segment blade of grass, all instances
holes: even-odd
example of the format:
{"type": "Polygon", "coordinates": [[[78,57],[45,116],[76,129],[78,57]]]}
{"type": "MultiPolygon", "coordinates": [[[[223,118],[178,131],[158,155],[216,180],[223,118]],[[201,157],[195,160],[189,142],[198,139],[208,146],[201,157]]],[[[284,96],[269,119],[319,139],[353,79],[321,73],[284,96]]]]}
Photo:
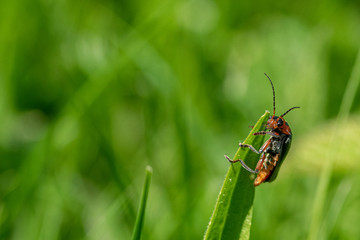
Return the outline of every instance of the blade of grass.
{"type": "MultiPolygon", "coordinates": [[[[321,172],[320,179],[318,184],[313,207],[308,238],[310,240],[319,239],[319,233],[322,220],[323,216],[323,209],[326,201],[327,191],[332,173],[333,163],[337,156],[337,153],[339,146],[343,141],[337,137],[334,136],[338,135],[334,132],[330,140],[330,148],[327,155],[326,159],[325,164],[321,172]]],[[[360,83],[360,48],[350,77],[350,78],[346,87],[344,95],[341,104],[338,116],[336,122],[336,129],[341,129],[341,128],[347,119],[351,109],[358,88],[360,83]]],[[[338,136],[342,136],[341,134],[338,136]]]]}
{"type": "MultiPolygon", "coordinates": [[[[242,168],[240,163],[235,163],[230,166],[217,200],[214,211],[205,234],[204,239],[220,239],[224,240],[229,239],[249,239],[250,233],[252,214],[252,208],[254,197],[254,187],[251,173],[242,168]]],[[[269,118],[269,113],[267,110],[264,115],[260,118],[244,142],[244,143],[253,145],[257,149],[259,149],[263,142],[265,136],[254,136],[253,133],[262,130],[263,126],[269,118]]],[[[259,155],[252,152],[247,148],[239,148],[233,159],[243,159],[251,168],[255,167],[256,163],[259,159],[259,155]]]]}
{"type": "Polygon", "coordinates": [[[141,202],[140,200],[140,205],[136,220],[134,229],[132,237],[132,240],[140,240],[141,236],[142,229],[145,216],[145,211],[148,193],[149,191],[150,184],[152,173],[152,168],[149,166],[147,166],[146,169],[146,176],[143,190],[142,197],[141,202]]]}

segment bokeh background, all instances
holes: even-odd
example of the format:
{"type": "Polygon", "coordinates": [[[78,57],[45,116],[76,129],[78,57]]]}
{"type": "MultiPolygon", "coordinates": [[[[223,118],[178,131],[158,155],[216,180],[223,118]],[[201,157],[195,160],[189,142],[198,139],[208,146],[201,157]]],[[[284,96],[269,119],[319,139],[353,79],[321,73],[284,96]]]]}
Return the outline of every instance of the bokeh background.
{"type": "Polygon", "coordinates": [[[0,239],[130,239],[135,221],[147,165],[153,166],[153,174],[147,206],[143,239],[200,239],[204,234],[229,164],[224,158],[224,154],[234,155],[238,143],[247,137],[249,129],[266,110],[272,110],[271,86],[263,73],[267,72],[275,84],[277,113],[281,114],[292,106],[302,106],[286,115],[294,136],[291,150],[275,182],[261,185],[256,190],[251,238],[256,239],[306,239],[314,230],[318,239],[360,239],[360,179],[359,175],[360,95],[356,89],[349,114],[341,124],[336,120],[351,74],[359,70],[355,64],[360,44],[360,5],[358,1],[244,1],[184,0],[124,1],[15,0],[0,1],[0,239]],[[332,158],[327,178],[329,187],[317,198],[319,180],[328,159],[332,158]],[[314,219],[318,219],[318,226],[311,230],[314,219]]]}

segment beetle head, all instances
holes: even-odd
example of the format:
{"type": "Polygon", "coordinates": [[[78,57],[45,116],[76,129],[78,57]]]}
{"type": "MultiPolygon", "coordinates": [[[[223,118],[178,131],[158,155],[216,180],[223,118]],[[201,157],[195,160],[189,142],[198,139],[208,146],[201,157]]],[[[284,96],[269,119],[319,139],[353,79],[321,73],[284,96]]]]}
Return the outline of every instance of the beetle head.
{"type": "Polygon", "coordinates": [[[291,135],[291,131],[289,126],[285,120],[280,116],[281,117],[275,116],[270,116],[269,120],[267,121],[266,128],[272,131],[276,132],[280,134],[280,133],[288,135],[291,135]]]}

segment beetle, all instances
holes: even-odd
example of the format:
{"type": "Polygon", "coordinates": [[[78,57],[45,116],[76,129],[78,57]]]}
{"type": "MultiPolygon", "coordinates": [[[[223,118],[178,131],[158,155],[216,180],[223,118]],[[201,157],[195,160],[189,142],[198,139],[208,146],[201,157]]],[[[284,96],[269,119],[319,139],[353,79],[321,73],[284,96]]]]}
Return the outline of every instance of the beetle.
{"type": "Polygon", "coordinates": [[[267,131],[263,131],[255,132],[254,135],[269,135],[270,137],[262,146],[258,151],[252,145],[240,143],[238,147],[244,148],[248,148],[252,151],[260,155],[260,158],[254,171],[248,166],[245,163],[242,159],[232,160],[226,154],[225,157],[230,163],[240,162],[242,166],[248,171],[252,173],[257,175],[254,181],[254,185],[255,187],[259,185],[264,182],[271,182],[275,180],[282,163],[284,160],[289,150],[291,143],[292,137],[292,133],[289,124],[285,121],[284,116],[292,110],[301,107],[293,107],[287,110],[286,112],[279,116],[275,116],[275,92],[273,84],[269,76],[265,72],[264,74],[269,80],[272,88],[273,94],[273,115],[269,116],[269,120],[267,121],[266,126],[267,131]]]}

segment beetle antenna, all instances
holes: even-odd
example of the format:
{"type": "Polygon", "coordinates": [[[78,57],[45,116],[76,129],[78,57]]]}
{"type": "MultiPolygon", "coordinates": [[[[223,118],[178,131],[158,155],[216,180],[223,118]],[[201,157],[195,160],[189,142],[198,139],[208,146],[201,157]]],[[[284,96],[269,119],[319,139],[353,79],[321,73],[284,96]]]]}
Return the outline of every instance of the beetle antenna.
{"type": "Polygon", "coordinates": [[[280,116],[281,117],[285,116],[287,113],[294,109],[299,108],[301,107],[293,107],[291,108],[285,112],[285,113],[280,116]]]}
{"type": "Polygon", "coordinates": [[[271,84],[273,93],[273,116],[275,116],[275,92],[273,84],[269,76],[265,73],[264,72],[265,75],[269,80],[271,84]]]}

